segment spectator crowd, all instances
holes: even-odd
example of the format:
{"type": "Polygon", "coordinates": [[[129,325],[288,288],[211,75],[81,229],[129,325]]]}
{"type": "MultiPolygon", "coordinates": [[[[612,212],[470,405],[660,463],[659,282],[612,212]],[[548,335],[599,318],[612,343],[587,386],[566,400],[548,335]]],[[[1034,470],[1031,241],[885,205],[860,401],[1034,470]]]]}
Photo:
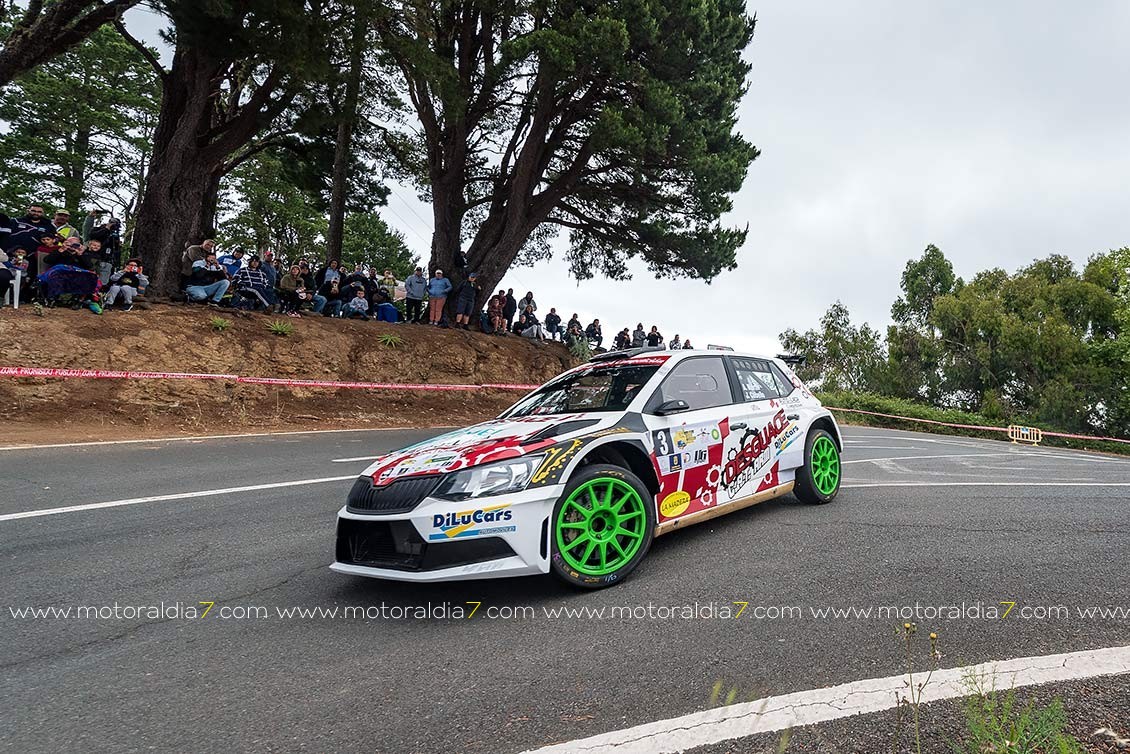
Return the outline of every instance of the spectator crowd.
{"type": "MultiPolygon", "coordinates": [[[[185,246],[181,259],[180,279],[184,302],[299,317],[314,315],[471,329],[472,323],[488,335],[515,335],[537,341],[560,340],[572,349],[581,342],[596,350],[639,348],[691,349],[691,343],[677,335],[667,342],[657,326],[620,329],[607,343],[599,318],[585,325],[575,312],[566,322],[554,306],[541,315],[533,291],[516,300],[513,289],[499,291],[487,300],[485,311],[479,307],[482,289],[479,275],[472,271],[455,287],[440,268],[427,277],[422,266],[400,282],[389,268],[382,271],[358,263],[350,268],[336,260],[315,266],[309,259],[283,260],[268,250],[260,256],[238,247],[221,255],[212,239],[185,246]],[[454,297],[454,321],[448,319],[447,299],[454,297]]],[[[141,258],[123,258],[121,221],[98,209],[89,211],[77,229],[66,210],[57,210],[49,219],[42,205],[32,204],[23,217],[13,218],[0,213],[0,306],[18,290],[19,301],[87,308],[96,313],[116,309],[130,311],[149,284],[141,258]]]]}

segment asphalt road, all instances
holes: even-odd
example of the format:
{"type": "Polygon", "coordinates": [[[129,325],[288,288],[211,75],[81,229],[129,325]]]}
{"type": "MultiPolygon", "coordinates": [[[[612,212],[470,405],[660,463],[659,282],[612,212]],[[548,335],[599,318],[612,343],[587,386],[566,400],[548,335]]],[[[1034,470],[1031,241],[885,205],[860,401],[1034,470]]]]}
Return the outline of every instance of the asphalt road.
{"type": "Polygon", "coordinates": [[[922,632],[938,631],[944,666],[1130,644],[1130,620],[1079,614],[1090,606],[1130,606],[1130,459],[895,431],[846,427],[845,487],[832,505],[811,508],[786,497],[659,539],[635,576],[610,590],[578,594],[548,577],[433,585],[394,584],[338,575],[330,571],[336,513],[351,482],[344,480],[163,500],[5,521],[8,513],[358,474],[372,456],[435,432],[382,431],[0,451],[0,747],[11,751],[272,750],[399,752],[515,752],[693,712],[718,702],[719,692],[743,700],[898,673],[904,667],[891,616],[877,616],[876,606],[965,608],[964,616],[918,618],[922,632]],[[165,604],[164,617],[15,617],[22,608],[142,607],[165,604]],[[430,606],[433,618],[342,617],[344,607],[430,606]],[[663,609],[736,610],[748,602],[741,618],[664,617],[663,609]],[[551,615],[548,610],[625,607],[647,616],[551,615]],[[168,605],[204,609],[202,602],[217,603],[204,619],[169,615],[168,605]],[[336,608],[339,616],[283,616],[278,610],[336,608]],[[474,618],[434,617],[437,607],[468,610],[482,602],[474,618]],[[854,608],[873,613],[835,617],[820,610],[854,608]],[[512,607],[530,610],[511,619],[486,614],[512,607]]]}

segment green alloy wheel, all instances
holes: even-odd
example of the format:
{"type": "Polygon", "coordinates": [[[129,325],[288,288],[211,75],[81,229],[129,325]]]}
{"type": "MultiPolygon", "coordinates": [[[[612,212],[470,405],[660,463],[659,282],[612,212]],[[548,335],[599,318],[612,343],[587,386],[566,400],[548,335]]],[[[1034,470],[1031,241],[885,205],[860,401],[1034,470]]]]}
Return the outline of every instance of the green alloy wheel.
{"type": "Polygon", "coordinates": [[[555,574],[574,585],[590,588],[610,586],[624,579],[645,556],[653,538],[655,518],[653,496],[634,474],[619,466],[594,464],[582,468],[570,480],[565,492],[554,508],[551,520],[552,567],[555,574]]]}
{"type": "Polygon", "coordinates": [[[795,494],[803,503],[822,504],[830,502],[837,494],[841,480],[841,469],[840,452],[832,436],[823,429],[814,429],[807,435],[805,450],[805,465],[797,470],[795,494]]]}

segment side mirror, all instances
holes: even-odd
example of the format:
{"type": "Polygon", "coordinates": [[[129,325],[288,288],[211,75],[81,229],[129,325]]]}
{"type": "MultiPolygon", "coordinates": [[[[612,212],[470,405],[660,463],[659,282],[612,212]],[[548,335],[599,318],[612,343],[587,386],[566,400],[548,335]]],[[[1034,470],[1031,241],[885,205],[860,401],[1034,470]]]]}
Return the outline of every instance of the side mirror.
{"type": "Polygon", "coordinates": [[[661,416],[677,413],[689,410],[690,406],[686,401],[679,399],[664,401],[655,409],[654,413],[661,416]]]}

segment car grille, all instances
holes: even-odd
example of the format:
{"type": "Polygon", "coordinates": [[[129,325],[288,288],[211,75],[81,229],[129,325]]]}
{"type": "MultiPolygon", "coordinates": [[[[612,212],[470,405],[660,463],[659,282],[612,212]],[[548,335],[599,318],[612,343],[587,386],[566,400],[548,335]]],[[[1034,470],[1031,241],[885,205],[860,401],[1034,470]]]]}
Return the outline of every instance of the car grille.
{"type": "Polygon", "coordinates": [[[342,518],[338,522],[336,549],[336,559],[339,563],[407,571],[426,571],[487,561],[514,555],[514,551],[501,538],[489,537],[438,544],[425,542],[409,521],[358,520],[342,518]]]}
{"type": "Polygon", "coordinates": [[[348,510],[363,513],[401,513],[410,512],[436,489],[442,480],[440,474],[399,480],[381,487],[376,486],[371,478],[366,476],[358,479],[351,488],[347,501],[348,510]]]}

